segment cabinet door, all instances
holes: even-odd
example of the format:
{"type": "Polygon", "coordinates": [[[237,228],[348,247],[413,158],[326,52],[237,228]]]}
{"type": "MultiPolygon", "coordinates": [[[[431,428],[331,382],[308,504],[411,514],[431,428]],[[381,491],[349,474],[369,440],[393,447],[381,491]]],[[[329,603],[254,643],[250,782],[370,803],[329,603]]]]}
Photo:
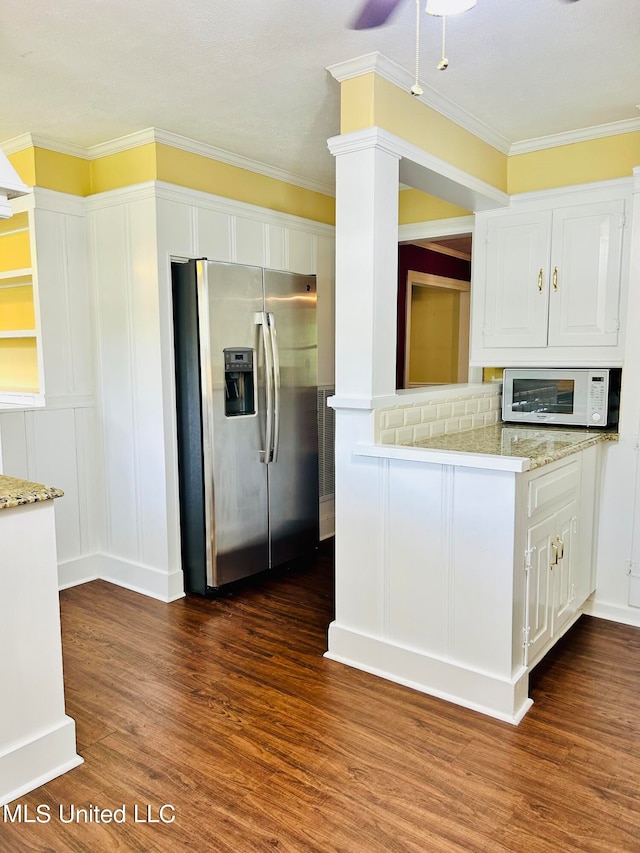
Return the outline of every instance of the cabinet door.
{"type": "Polygon", "coordinates": [[[530,557],[530,567],[527,573],[526,610],[526,624],[528,645],[525,649],[524,663],[532,662],[552,637],[551,607],[550,566],[553,556],[551,544],[556,535],[555,516],[551,516],[530,527],[527,532],[527,547],[530,557]]]}
{"type": "Polygon", "coordinates": [[[556,565],[551,564],[551,572],[552,598],[553,606],[551,631],[554,635],[575,612],[576,608],[576,575],[578,553],[577,544],[578,504],[575,499],[561,509],[555,516],[556,533],[554,543],[557,548],[558,561],[556,565]]]}
{"type": "Polygon", "coordinates": [[[547,343],[551,214],[547,211],[524,214],[510,214],[488,219],[485,305],[484,309],[483,346],[488,347],[544,347],[547,343]]]}
{"type": "Polygon", "coordinates": [[[549,335],[548,342],[550,346],[615,346],[618,342],[622,239],[624,219],[624,200],[579,205],[557,210],[553,214],[549,319],[549,335]]]}

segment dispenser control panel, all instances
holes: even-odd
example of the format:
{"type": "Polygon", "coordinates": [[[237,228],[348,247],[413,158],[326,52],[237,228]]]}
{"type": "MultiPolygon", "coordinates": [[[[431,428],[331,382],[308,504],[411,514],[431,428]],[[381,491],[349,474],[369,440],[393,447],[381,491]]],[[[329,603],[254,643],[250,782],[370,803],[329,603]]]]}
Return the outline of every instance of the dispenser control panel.
{"type": "Polygon", "coordinates": [[[255,401],[256,397],[254,383],[254,350],[250,348],[227,348],[223,349],[224,357],[225,399],[225,416],[230,417],[255,415],[255,401]]]}
{"type": "Polygon", "coordinates": [[[226,348],[224,352],[225,372],[232,371],[253,371],[253,349],[249,348],[226,348]]]}

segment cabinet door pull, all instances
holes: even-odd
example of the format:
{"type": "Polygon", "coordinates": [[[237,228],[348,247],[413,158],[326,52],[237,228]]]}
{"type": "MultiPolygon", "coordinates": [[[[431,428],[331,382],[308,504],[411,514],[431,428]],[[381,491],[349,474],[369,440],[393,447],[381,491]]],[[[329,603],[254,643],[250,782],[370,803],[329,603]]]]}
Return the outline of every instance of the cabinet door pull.
{"type": "Polygon", "coordinates": [[[565,544],[563,540],[558,536],[557,538],[557,542],[559,547],[559,552],[557,549],[557,559],[562,560],[564,556],[564,550],[565,544]]]}
{"type": "Polygon", "coordinates": [[[541,294],[543,287],[543,270],[544,269],[540,268],[537,281],[538,290],[541,294]]]}
{"type": "Polygon", "coordinates": [[[554,267],[553,276],[553,288],[556,293],[558,290],[558,266],[554,267]]]}
{"type": "Polygon", "coordinates": [[[553,570],[554,566],[558,566],[558,546],[555,541],[550,543],[554,553],[553,559],[550,563],[550,569],[553,570]]]}

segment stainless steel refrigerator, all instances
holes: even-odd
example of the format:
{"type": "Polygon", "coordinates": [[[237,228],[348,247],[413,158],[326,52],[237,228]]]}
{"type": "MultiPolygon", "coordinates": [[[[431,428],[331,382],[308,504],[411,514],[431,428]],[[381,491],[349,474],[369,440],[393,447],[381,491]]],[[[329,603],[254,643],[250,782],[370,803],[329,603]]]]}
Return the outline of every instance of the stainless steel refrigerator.
{"type": "Polygon", "coordinates": [[[235,264],[200,260],[172,264],[179,476],[182,553],[186,590],[203,594],[266,569],[287,563],[315,548],[318,542],[319,508],[318,473],[316,277],[235,264]]]}

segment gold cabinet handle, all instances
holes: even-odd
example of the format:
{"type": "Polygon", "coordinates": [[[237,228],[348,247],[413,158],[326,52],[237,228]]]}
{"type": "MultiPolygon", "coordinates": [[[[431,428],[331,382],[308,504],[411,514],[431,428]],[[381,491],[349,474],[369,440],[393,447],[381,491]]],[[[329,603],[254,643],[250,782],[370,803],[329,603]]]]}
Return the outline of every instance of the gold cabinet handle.
{"type": "Polygon", "coordinates": [[[556,293],[558,290],[558,266],[554,267],[553,276],[553,288],[556,293]]]}
{"type": "Polygon", "coordinates": [[[554,556],[553,561],[550,562],[550,569],[553,570],[554,566],[558,566],[558,546],[556,542],[551,542],[551,546],[554,552],[554,556]]]}
{"type": "Polygon", "coordinates": [[[543,270],[541,267],[538,274],[537,287],[538,285],[538,290],[541,294],[543,287],[543,270]]]}
{"type": "Polygon", "coordinates": [[[565,544],[563,540],[558,536],[557,539],[558,547],[559,545],[558,558],[560,560],[562,560],[564,556],[564,552],[565,544]]]}

